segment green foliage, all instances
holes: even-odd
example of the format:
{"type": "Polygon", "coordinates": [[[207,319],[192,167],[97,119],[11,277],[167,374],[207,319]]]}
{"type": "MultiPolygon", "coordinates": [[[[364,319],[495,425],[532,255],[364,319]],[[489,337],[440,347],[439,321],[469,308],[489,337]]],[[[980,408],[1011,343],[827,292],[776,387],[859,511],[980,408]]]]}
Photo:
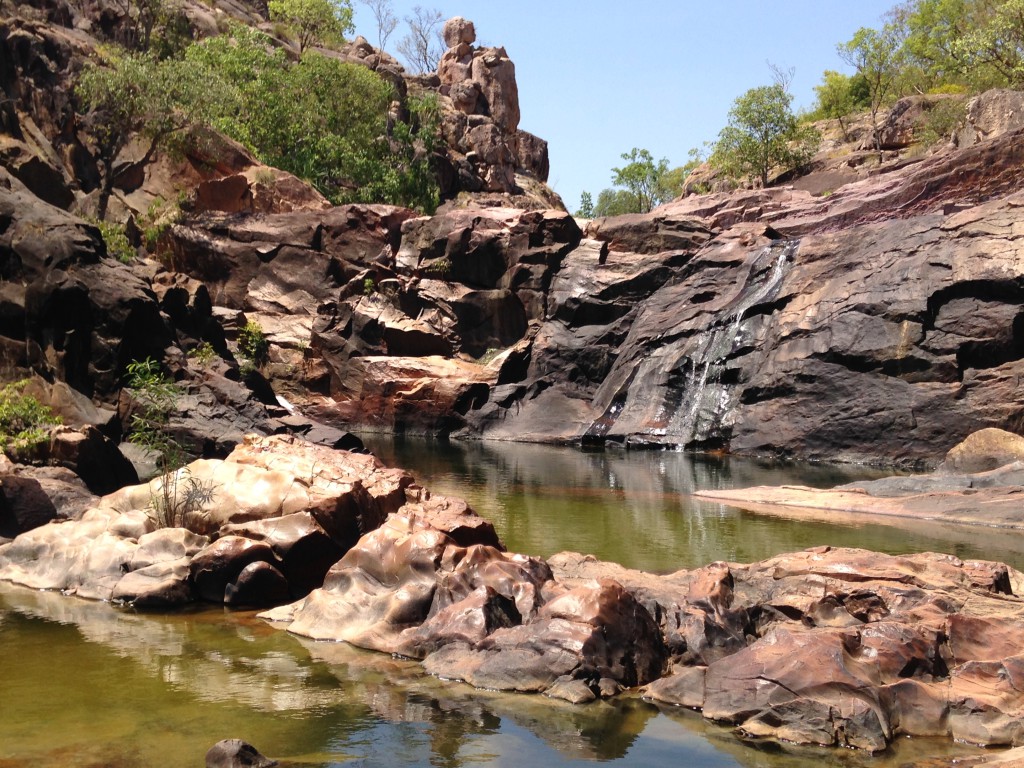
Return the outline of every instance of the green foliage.
{"type": "Polygon", "coordinates": [[[424,270],[428,275],[441,279],[445,279],[450,275],[452,268],[452,263],[448,257],[442,257],[430,263],[424,270]]]}
{"type": "Polygon", "coordinates": [[[102,174],[97,218],[105,219],[107,206],[115,180],[114,162],[121,151],[136,134],[151,141],[145,160],[149,160],[158,148],[174,134],[206,120],[217,95],[216,82],[208,82],[200,71],[179,59],[158,60],[152,55],[106,50],[100,60],[87,63],[76,85],[75,92],[82,105],[90,112],[85,124],[95,143],[102,174]]]}
{"type": "Polygon", "coordinates": [[[621,154],[622,159],[629,161],[621,167],[612,169],[613,184],[619,188],[606,188],[599,193],[596,204],[592,204],[590,193],[584,193],[585,197],[581,197],[581,212],[585,203],[589,208],[590,218],[648,212],[656,206],[677,196],[682,184],[676,169],[669,172],[667,159],[663,158],[656,163],[648,150],[633,148],[630,152],[621,154]]]}
{"type": "Polygon", "coordinates": [[[593,218],[622,215],[641,212],[641,203],[633,193],[628,190],[607,188],[600,192],[596,203],[593,209],[593,218]]]}
{"type": "Polygon", "coordinates": [[[365,277],[363,283],[363,289],[364,295],[371,296],[376,290],[376,286],[375,282],[372,277],[365,277]]]}
{"type": "Polygon", "coordinates": [[[752,88],[736,99],[729,113],[729,123],[720,133],[709,161],[727,175],[736,178],[751,176],[759,179],[763,186],[767,186],[770,172],[775,168],[794,169],[806,163],[815,150],[820,139],[812,129],[800,126],[790,106],[792,97],[780,84],[752,88]]]}
{"type": "Polygon", "coordinates": [[[352,21],[353,11],[349,0],[269,0],[267,5],[271,19],[282,23],[295,34],[300,54],[311,45],[342,40],[344,35],[354,29],[352,21]]]}
{"type": "Polygon", "coordinates": [[[648,212],[665,200],[662,180],[668,170],[668,161],[664,157],[656,163],[648,150],[633,148],[630,152],[621,154],[622,159],[630,161],[620,168],[613,168],[613,185],[624,188],[634,196],[641,214],[648,212]]]}
{"type": "Polygon", "coordinates": [[[941,99],[933,104],[926,117],[920,137],[921,142],[926,146],[931,146],[948,141],[957,130],[964,124],[966,116],[966,106],[963,101],[955,97],[941,99]]]}
{"type": "Polygon", "coordinates": [[[208,365],[217,359],[218,355],[216,351],[209,342],[202,342],[188,352],[188,357],[201,365],[208,365]]]}
{"type": "Polygon", "coordinates": [[[816,94],[816,106],[809,116],[812,119],[837,119],[845,138],[847,135],[847,126],[844,120],[855,112],[867,107],[869,103],[869,96],[866,79],[860,74],[850,76],[831,70],[826,70],[823,74],[821,84],[814,87],[816,94]]]}
{"type": "Polygon", "coordinates": [[[864,78],[868,93],[868,108],[871,115],[873,131],[876,147],[880,149],[881,144],[878,114],[882,107],[900,95],[900,82],[906,60],[903,45],[904,32],[897,24],[887,24],[880,30],[860,28],[849,41],[836,47],[841,58],[856,69],[858,74],[864,78]]]}
{"type": "Polygon", "coordinates": [[[255,321],[248,321],[239,332],[237,342],[239,352],[256,366],[261,366],[269,360],[269,341],[262,327],[255,321]]]}
{"type": "Polygon", "coordinates": [[[112,257],[123,263],[128,264],[135,260],[137,254],[128,239],[124,226],[116,223],[99,220],[95,220],[94,223],[99,230],[105,245],[108,256],[112,257]]]}
{"type": "Polygon", "coordinates": [[[157,198],[150,204],[141,220],[143,239],[148,250],[152,252],[158,247],[160,239],[172,226],[180,221],[182,217],[181,205],[179,201],[166,201],[161,198],[157,198]]]}
{"type": "Polygon", "coordinates": [[[257,31],[239,27],[231,35],[212,38],[190,48],[186,57],[206,72],[208,79],[220,79],[228,97],[222,101],[213,126],[251,148],[264,163],[290,172],[311,182],[333,202],[389,202],[433,212],[438,203],[438,186],[430,161],[437,141],[440,118],[436,96],[408,99],[409,120],[403,121],[396,116],[399,110],[392,86],[368,68],[309,52],[296,64],[290,64],[280,49],[268,48],[268,39],[257,31]]]}
{"type": "Polygon", "coordinates": [[[161,476],[151,497],[151,503],[156,523],[163,527],[197,527],[196,515],[203,506],[211,501],[214,495],[214,486],[195,479],[184,465],[189,458],[188,454],[169,432],[170,417],[182,390],[162,372],[159,363],[151,358],[140,361],[133,361],[127,365],[127,385],[132,392],[134,405],[128,441],[155,454],[161,476]]]}
{"type": "Polygon", "coordinates": [[[587,191],[581,191],[580,205],[579,208],[574,215],[580,218],[589,219],[594,218],[594,206],[591,194],[587,191]]]}
{"type": "Polygon", "coordinates": [[[905,37],[904,48],[908,66],[920,72],[920,90],[930,91],[939,86],[950,84],[964,85],[975,91],[996,87],[1021,87],[1024,83],[1024,0],[909,0],[894,11],[894,23],[900,27],[905,37]]]}
{"type": "Polygon", "coordinates": [[[31,450],[48,439],[50,428],[61,423],[60,418],[54,415],[49,408],[24,391],[29,381],[21,380],[0,387],[0,452],[31,450]]]}

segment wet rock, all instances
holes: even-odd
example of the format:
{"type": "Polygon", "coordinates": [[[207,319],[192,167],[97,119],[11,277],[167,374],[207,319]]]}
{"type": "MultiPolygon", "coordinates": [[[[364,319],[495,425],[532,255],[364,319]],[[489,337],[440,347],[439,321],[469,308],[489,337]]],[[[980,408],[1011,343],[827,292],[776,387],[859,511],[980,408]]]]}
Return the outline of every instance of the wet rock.
{"type": "Polygon", "coordinates": [[[244,567],[235,579],[226,586],[223,596],[223,602],[228,605],[239,606],[253,606],[260,607],[280,604],[288,601],[292,595],[288,580],[275,566],[268,562],[256,561],[244,567]]]}
{"type": "Polygon", "coordinates": [[[201,598],[210,602],[221,603],[227,602],[229,596],[226,591],[229,585],[239,579],[241,573],[246,567],[257,562],[272,564],[276,562],[273,550],[267,544],[250,540],[240,536],[224,536],[198,553],[191,560],[189,564],[190,575],[198,594],[201,598]]]}
{"type": "Polygon", "coordinates": [[[219,742],[211,747],[208,751],[205,758],[206,768],[267,768],[278,765],[278,762],[264,756],[253,746],[239,739],[227,739],[219,742]]]}

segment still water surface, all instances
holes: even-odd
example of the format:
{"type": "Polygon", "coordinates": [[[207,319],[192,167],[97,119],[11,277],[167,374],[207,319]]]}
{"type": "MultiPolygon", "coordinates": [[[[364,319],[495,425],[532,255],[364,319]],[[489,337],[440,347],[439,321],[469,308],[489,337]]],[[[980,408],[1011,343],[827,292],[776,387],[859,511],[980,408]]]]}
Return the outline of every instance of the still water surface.
{"type": "MultiPolygon", "coordinates": [[[[926,755],[972,754],[972,749],[931,740],[900,740],[894,750],[875,758],[848,751],[798,750],[795,754],[739,742],[732,734],[683,709],[660,709],[632,698],[577,707],[536,696],[497,694],[422,676],[418,665],[338,644],[306,641],[270,627],[249,613],[210,609],[167,615],[141,615],[109,606],[0,584],[0,766],[122,768],[202,766],[205,749],[223,737],[245,738],[287,766],[581,766],[586,765],[799,768],[826,765],[896,767],[926,755]]],[[[779,468],[734,460],[696,461],[676,453],[587,454],[537,446],[500,446],[378,442],[373,447],[387,462],[407,467],[430,489],[467,496],[478,510],[492,518],[511,549],[542,555],[571,548],[650,570],[669,571],[718,559],[744,561],[815,544],[840,543],[891,551],[942,549],[967,556],[1003,557],[1014,545],[950,531],[908,532],[877,526],[840,526],[756,517],[716,505],[694,505],[683,495],[693,488],[787,482],[828,485],[854,478],[827,467],[779,468]]]]}

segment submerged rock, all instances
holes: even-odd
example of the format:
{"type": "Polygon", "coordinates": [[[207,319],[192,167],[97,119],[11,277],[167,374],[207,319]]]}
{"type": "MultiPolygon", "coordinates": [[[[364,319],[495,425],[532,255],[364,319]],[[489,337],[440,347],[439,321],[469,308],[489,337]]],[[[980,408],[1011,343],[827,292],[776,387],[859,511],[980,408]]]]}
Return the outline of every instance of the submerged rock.
{"type": "Polygon", "coordinates": [[[266,757],[250,744],[239,739],[227,739],[219,742],[211,747],[206,754],[205,761],[206,768],[269,768],[278,765],[277,761],[266,757]]]}

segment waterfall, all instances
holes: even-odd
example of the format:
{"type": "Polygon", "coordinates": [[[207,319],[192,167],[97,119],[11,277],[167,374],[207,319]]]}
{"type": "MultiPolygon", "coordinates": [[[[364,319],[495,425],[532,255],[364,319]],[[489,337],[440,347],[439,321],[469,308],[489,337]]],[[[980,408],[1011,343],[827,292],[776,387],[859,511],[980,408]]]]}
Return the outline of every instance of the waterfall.
{"type": "Polygon", "coordinates": [[[666,427],[652,430],[654,435],[671,437],[679,448],[706,437],[718,426],[729,405],[729,389],[721,381],[726,362],[742,337],[743,323],[751,309],[775,298],[780,288],[787,266],[796,254],[800,240],[779,240],[765,247],[754,260],[738,293],[718,314],[708,327],[697,335],[693,351],[673,373],[683,373],[684,382],[681,391],[665,405],[673,411],[668,415],[666,427]]]}

